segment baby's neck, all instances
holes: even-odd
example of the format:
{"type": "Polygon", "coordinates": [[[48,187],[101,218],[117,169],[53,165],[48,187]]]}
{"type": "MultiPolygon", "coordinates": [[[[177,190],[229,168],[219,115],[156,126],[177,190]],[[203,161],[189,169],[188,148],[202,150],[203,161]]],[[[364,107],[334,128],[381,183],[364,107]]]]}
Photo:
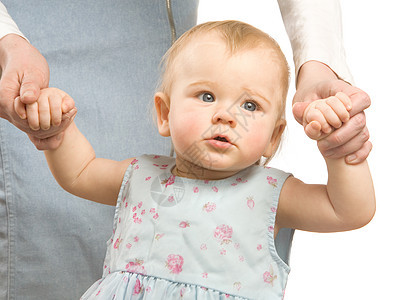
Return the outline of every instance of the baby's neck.
{"type": "Polygon", "coordinates": [[[187,161],[176,158],[176,166],[172,170],[172,174],[176,176],[194,179],[203,180],[220,180],[234,175],[241,170],[233,171],[229,171],[213,170],[202,167],[187,161]]]}

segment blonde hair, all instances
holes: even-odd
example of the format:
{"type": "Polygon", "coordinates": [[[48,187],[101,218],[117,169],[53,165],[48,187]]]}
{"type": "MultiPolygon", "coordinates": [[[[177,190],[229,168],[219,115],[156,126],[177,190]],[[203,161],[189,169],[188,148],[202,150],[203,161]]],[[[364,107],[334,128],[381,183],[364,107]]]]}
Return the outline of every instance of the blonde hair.
{"type": "MultiPolygon", "coordinates": [[[[285,113],[286,101],[289,85],[289,67],[285,57],[276,41],[266,33],[244,22],[232,20],[216,21],[203,23],[196,26],[187,31],[178,39],[174,43],[164,55],[161,62],[161,75],[157,90],[166,94],[170,95],[171,88],[174,82],[175,74],[174,69],[176,60],[184,48],[197,37],[208,32],[214,32],[223,38],[231,55],[239,51],[252,49],[260,47],[265,47],[272,50],[276,57],[276,61],[279,65],[281,70],[281,75],[278,79],[280,83],[278,86],[281,91],[280,96],[280,102],[278,116],[277,120],[285,119],[285,113]]],[[[267,158],[264,164],[268,163],[275,153],[271,157],[267,158]]]]}

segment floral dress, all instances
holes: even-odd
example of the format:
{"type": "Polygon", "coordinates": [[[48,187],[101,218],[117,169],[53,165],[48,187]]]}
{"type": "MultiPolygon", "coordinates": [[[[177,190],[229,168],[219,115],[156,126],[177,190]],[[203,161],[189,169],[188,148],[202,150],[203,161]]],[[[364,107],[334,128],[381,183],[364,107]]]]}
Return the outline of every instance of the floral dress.
{"type": "Polygon", "coordinates": [[[144,155],[133,160],[125,174],[118,198],[114,222],[113,234],[108,244],[103,270],[103,277],[90,287],[80,299],[283,299],[284,291],[289,271],[288,260],[293,234],[292,229],[280,229],[278,237],[274,240],[274,227],[279,195],[283,184],[289,174],[276,169],[258,166],[252,166],[226,179],[213,181],[190,179],[172,175],[171,170],[175,164],[175,158],[160,156],[144,155]]]}

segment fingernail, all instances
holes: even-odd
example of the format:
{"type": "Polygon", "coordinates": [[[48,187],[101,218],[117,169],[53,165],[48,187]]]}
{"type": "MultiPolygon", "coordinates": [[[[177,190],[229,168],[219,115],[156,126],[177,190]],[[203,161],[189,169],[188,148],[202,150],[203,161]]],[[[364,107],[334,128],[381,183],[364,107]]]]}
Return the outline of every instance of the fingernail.
{"type": "Polygon", "coordinates": [[[353,154],[346,157],[346,159],[347,163],[351,163],[355,161],[357,158],[357,156],[353,154]]]}
{"type": "Polygon", "coordinates": [[[329,158],[330,157],[336,152],[333,150],[329,150],[324,152],[324,156],[329,158]]]}
{"type": "Polygon", "coordinates": [[[29,90],[30,91],[26,91],[23,95],[24,98],[30,98],[35,96],[34,92],[29,90]]]}

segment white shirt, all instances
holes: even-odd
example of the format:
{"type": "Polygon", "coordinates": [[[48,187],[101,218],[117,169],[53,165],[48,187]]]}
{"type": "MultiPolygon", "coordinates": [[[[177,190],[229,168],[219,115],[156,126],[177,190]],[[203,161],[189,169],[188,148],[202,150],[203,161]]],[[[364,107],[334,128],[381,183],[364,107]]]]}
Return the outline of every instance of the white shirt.
{"type": "MultiPolygon", "coordinates": [[[[336,73],[338,77],[348,82],[352,83],[353,79],[346,63],[345,52],[343,44],[342,29],[342,22],[340,5],[338,0],[278,0],[279,5],[284,24],[292,46],[293,55],[295,67],[295,78],[297,78],[300,67],[306,62],[313,60],[319,61],[327,65],[336,73]]],[[[6,8],[0,1],[0,39],[8,34],[16,34],[25,38],[23,34],[8,13],[6,8]]]]}

